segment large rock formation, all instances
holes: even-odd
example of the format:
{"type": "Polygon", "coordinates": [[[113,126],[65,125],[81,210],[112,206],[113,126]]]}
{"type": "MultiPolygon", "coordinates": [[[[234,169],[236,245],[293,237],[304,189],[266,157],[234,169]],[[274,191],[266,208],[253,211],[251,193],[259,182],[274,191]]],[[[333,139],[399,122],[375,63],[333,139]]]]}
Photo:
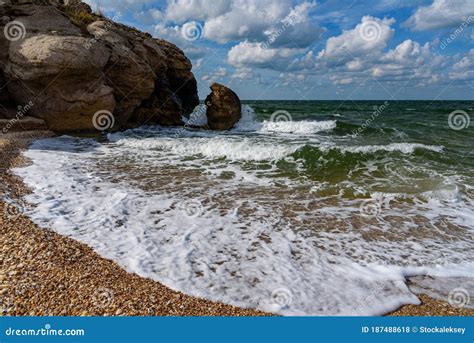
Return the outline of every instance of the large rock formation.
{"type": "Polygon", "coordinates": [[[94,113],[112,113],[114,126],[107,129],[120,129],[145,124],[180,125],[182,116],[190,113],[199,102],[196,81],[191,71],[191,63],[180,49],[168,42],[153,38],[149,35],[93,14],[89,6],[76,0],[3,0],[0,9],[0,102],[3,107],[15,108],[31,102],[34,104],[26,115],[45,120],[49,128],[55,131],[92,131],[97,129],[94,113]]]}
{"type": "Polygon", "coordinates": [[[208,123],[208,127],[214,130],[227,130],[232,128],[241,118],[241,102],[237,95],[230,89],[218,83],[214,83],[211,87],[211,94],[209,94],[205,101],[207,108],[207,112],[206,112],[208,123]]]}

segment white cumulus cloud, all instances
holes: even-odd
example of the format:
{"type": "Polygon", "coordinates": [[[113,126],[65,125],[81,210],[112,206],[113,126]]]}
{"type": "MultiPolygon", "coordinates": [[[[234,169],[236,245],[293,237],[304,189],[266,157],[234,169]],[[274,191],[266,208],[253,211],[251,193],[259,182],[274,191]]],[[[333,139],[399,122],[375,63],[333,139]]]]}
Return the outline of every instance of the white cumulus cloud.
{"type": "Polygon", "coordinates": [[[386,47],[388,42],[393,36],[395,32],[391,25],[395,23],[395,19],[389,18],[380,19],[370,16],[364,16],[359,24],[354,29],[344,31],[341,35],[329,38],[324,49],[318,54],[318,58],[324,60],[329,63],[333,62],[334,64],[345,63],[354,58],[369,55],[373,53],[378,53],[386,47]]]}
{"type": "Polygon", "coordinates": [[[442,28],[459,26],[470,17],[474,15],[474,0],[434,0],[432,4],[428,6],[423,6],[417,9],[415,13],[404,23],[405,26],[410,28],[414,31],[423,31],[442,28]]]}
{"type": "Polygon", "coordinates": [[[266,48],[263,43],[255,43],[244,41],[233,47],[229,51],[227,60],[229,64],[239,67],[252,66],[265,68],[265,67],[277,69],[280,67],[287,67],[289,62],[291,62],[297,54],[304,52],[304,50],[287,48],[266,48]]]}

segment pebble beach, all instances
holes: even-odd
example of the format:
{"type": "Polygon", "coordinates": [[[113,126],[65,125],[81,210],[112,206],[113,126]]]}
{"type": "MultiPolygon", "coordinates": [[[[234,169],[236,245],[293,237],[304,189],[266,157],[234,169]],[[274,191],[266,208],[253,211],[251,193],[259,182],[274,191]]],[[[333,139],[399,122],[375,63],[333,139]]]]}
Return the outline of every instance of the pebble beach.
{"type": "MultiPolygon", "coordinates": [[[[3,200],[0,204],[0,239],[2,243],[0,253],[0,306],[2,315],[25,316],[108,316],[113,315],[146,316],[260,316],[268,314],[248,309],[243,309],[192,297],[172,290],[156,282],[126,272],[113,262],[102,258],[85,245],[37,226],[24,216],[12,210],[3,200]]],[[[47,132],[23,133],[11,133],[0,140],[1,158],[0,172],[4,189],[20,203],[22,195],[28,192],[20,180],[10,174],[7,169],[26,162],[18,155],[33,139],[51,135],[47,132]]]]}
{"type": "MultiPolygon", "coordinates": [[[[2,200],[0,204],[0,292],[0,314],[18,316],[30,315],[39,316],[180,316],[266,316],[270,314],[250,309],[239,308],[189,296],[171,289],[157,282],[126,272],[114,262],[101,257],[86,245],[47,229],[38,227],[18,210],[2,200]]],[[[0,167],[2,199],[6,197],[16,202],[20,208],[28,206],[21,198],[29,192],[20,179],[11,174],[9,169],[27,163],[21,156],[21,151],[37,138],[51,136],[49,131],[34,131],[7,134],[0,138],[0,167]]],[[[388,315],[401,316],[474,316],[474,310],[456,308],[445,302],[420,295],[421,305],[406,305],[388,315]]]]}

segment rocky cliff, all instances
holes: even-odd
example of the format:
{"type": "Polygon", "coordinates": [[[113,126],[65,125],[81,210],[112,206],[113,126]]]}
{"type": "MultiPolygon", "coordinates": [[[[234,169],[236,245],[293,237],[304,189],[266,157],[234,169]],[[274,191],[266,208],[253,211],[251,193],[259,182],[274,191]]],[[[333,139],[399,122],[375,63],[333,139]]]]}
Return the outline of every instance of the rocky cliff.
{"type": "Polygon", "coordinates": [[[58,132],[71,131],[93,131],[105,129],[116,130],[145,124],[180,125],[182,116],[190,113],[199,102],[196,81],[191,71],[192,66],[189,60],[179,48],[168,42],[153,38],[148,34],[114,22],[92,12],[89,6],[76,0],[1,0],[0,8],[0,120],[22,116],[30,116],[43,119],[51,130],[58,132]]]}

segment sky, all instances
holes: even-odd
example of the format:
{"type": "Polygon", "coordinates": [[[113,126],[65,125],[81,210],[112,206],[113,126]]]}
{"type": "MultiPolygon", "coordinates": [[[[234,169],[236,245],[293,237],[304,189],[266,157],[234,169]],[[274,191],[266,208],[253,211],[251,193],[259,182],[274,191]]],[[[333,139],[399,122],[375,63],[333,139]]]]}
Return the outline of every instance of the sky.
{"type": "Polygon", "coordinates": [[[155,37],[168,40],[180,47],[191,60],[197,81],[200,98],[205,98],[212,82],[219,82],[232,88],[242,99],[261,100],[362,100],[366,99],[381,100],[447,100],[458,99],[474,100],[474,0],[300,0],[85,0],[96,10],[117,21],[150,33],[155,37]]]}

